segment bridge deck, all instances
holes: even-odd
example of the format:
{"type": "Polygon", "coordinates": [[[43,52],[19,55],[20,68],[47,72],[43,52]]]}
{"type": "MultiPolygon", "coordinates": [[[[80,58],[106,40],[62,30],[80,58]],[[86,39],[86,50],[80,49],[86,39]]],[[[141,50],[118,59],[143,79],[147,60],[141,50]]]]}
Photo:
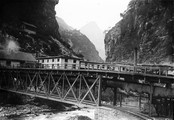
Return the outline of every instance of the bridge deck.
{"type": "MultiPolygon", "coordinates": [[[[107,70],[85,69],[55,69],[33,68],[0,68],[0,88],[4,90],[34,96],[57,101],[62,102],[79,105],[96,106],[100,106],[101,104],[102,89],[104,89],[102,85],[109,85],[108,81],[116,82],[133,83],[150,86],[149,89],[149,94],[150,104],[152,104],[153,91],[153,87],[154,83],[164,83],[167,87],[174,83],[174,74],[164,74],[160,73],[160,70],[148,68],[144,71],[144,68],[134,68],[128,69],[128,67],[123,70],[119,69],[118,71],[112,70],[107,70]],[[141,79],[144,83],[139,83],[141,79]]],[[[112,87],[118,87],[113,85],[112,87]]]]}
{"type": "MultiPolygon", "coordinates": [[[[160,83],[172,83],[170,84],[174,83],[174,69],[171,70],[172,74],[162,74],[154,72],[153,68],[151,72],[137,71],[139,70],[131,71],[126,70],[122,71],[119,71],[105,70],[86,69],[52,69],[36,68],[5,68],[6,70],[12,70],[23,71],[44,72],[52,72],[54,74],[60,74],[64,72],[71,74],[75,74],[82,73],[88,75],[86,74],[96,75],[94,74],[99,74],[103,76],[103,78],[110,77],[118,77],[118,76],[120,77],[125,76],[129,78],[129,79],[133,76],[140,78],[144,78],[148,80],[152,80],[153,78],[153,82],[159,82],[160,79],[160,83]]],[[[131,82],[135,82],[134,80],[131,82]]],[[[4,68],[2,69],[1,70],[5,69],[4,68]]]]}

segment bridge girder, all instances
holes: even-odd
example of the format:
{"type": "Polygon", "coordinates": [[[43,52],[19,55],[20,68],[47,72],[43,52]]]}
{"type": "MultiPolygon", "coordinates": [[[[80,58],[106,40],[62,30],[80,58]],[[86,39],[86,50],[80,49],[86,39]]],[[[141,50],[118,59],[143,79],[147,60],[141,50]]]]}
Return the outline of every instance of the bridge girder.
{"type": "Polygon", "coordinates": [[[101,90],[101,79],[102,79],[100,75],[96,75],[92,77],[86,75],[87,74],[80,73],[80,72],[73,74],[74,73],[65,72],[65,71],[62,73],[50,71],[48,72],[39,71],[39,70],[34,72],[32,71],[24,71],[12,70],[14,71],[8,70],[3,70],[5,71],[0,71],[0,77],[1,75],[0,84],[0,88],[8,90],[21,92],[26,93],[31,93],[37,96],[41,95],[50,98],[52,97],[58,99],[63,102],[70,101],[76,102],[78,104],[87,104],[89,103],[93,105],[97,106],[101,104],[101,95],[98,95],[102,92],[98,91],[98,92],[94,91],[94,89],[101,90]],[[90,77],[90,82],[88,81],[89,77],[90,77]]]}

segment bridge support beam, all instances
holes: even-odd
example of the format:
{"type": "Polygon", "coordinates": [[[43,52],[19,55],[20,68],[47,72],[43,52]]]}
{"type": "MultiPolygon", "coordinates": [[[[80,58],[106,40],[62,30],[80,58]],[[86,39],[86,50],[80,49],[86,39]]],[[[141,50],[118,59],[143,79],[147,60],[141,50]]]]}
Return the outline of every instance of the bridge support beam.
{"type": "Polygon", "coordinates": [[[101,101],[102,89],[102,77],[103,76],[99,75],[98,88],[98,106],[101,106],[101,101]]]}
{"type": "Polygon", "coordinates": [[[74,72],[72,75],[72,72],[68,71],[55,71],[47,70],[49,71],[35,70],[36,71],[28,70],[17,70],[13,69],[15,70],[8,70],[0,71],[0,88],[13,91],[16,92],[20,92],[24,94],[31,94],[35,96],[42,96],[47,98],[50,99],[52,98],[62,102],[70,101],[75,103],[78,104],[90,104],[94,105],[99,106],[101,105],[102,79],[102,75],[94,74],[88,75],[90,74],[84,74],[80,72],[74,72]]]}
{"type": "Polygon", "coordinates": [[[139,101],[139,110],[141,110],[141,94],[140,92],[139,101]]]}
{"type": "Polygon", "coordinates": [[[153,91],[153,86],[151,82],[150,84],[150,88],[149,101],[149,116],[152,116],[152,103],[153,91]]]}
{"type": "Polygon", "coordinates": [[[115,106],[117,103],[117,87],[115,87],[114,90],[114,96],[113,105],[115,106]]]}
{"type": "Polygon", "coordinates": [[[122,107],[122,93],[120,93],[120,107],[122,107]]]}

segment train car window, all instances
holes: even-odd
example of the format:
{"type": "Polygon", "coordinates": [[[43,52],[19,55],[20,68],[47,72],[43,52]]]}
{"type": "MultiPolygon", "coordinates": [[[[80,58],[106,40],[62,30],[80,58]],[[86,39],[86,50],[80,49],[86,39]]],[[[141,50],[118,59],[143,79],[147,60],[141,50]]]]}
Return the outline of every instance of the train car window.
{"type": "Polygon", "coordinates": [[[76,65],[73,65],[73,69],[77,68],[76,67],[76,65]]]}
{"type": "Polygon", "coordinates": [[[98,70],[100,67],[100,65],[97,65],[98,70]]]}
{"type": "Polygon", "coordinates": [[[68,62],[68,59],[65,59],[65,62],[68,62]]]}
{"type": "Polygon", "coordinates": [[[52,62],[54,62],[54,59],[52,59],[52,62]]]}
{"type": "Polygon", "coordinates": [[[58,57],[57,62],[59,62],[59,58],[58,57]]]}
{"type": "Polygon", "coordinates": [[[68,65],[66,64],[65,64],[65,68],[66,70],[68,65]]]}
{"type": "Polygon", "coordinates": [[[44,59],[42,59],[42,63],[44,63],[44,59]]]}
{"type": "Polygon", "coordinates": [[[47,62],[49,62],[49,59],[47,59],[47,62]]]}
{"type": "Polygon", "coordinates": [[[76,63],[76,60],[73,60],[73,63],[76,63]]]}

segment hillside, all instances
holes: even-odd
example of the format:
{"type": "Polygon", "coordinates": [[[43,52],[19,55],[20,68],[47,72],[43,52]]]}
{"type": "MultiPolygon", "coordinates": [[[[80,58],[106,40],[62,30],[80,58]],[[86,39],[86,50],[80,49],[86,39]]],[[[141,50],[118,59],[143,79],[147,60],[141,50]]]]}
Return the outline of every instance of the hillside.
{"type": "Polygon", "coordinates": [[[125,12],[120,14],[122,16],[122,20],[119,21],[113,28],[108,31],[105,37],[105,44],[106,56],[107,56],[106,60],[109,61],[116,62],[120,62],[122,61],[132,63],[133,59],[133,51],[136,47],[138,50],[138,62],[140,63],[151,64],[170,64],[174,63],[174,32],[173,30],[174,26],[173,1],[171,0],[131,0],[126,11],[125,12]]]}
{"type": "Polygon", "coordinates": [[[69,31],[74,29],[66,23],[62,18],[56,16],[56,19],[59,25],[59,30],[62,31],[66,30],[69,31]]]}
{"type": "Polygon", "coordinates": [[[103,62],[103,61],[99,55],[99,54],[94,45],[86,36],[79,31],[74,29],[65,23],[65,22],[62,18],[58,17],[56,18],[60,27],[59,31],[60,31],[61,38],[69,44],[71,49],[76,53],[80,55],[83,55],[86,60],[96,62],[103,62]]]}
{"type": "Polygon", "coordinates": [[[14,41],[15,42],[12,42],[17,44],[20,51],[33,53],[43,55],[58,55],[65,54],[69,55],[71,54],[75,54],[70,47],[70,45],[64,41],[61,37],[59,33],[59,27],[56,20],[55,15],[56,14],[55,9],[55,5],[58,4],[58,0],[1,0],[0,3],[0,40],[0,45],[1,49],[5,47],[10,41],[14,41]]]}
{"type": "Polygon", "coordinates": [[[84,26],[81,28],[80,27],[80,32],[87,36],[92,43],[96,46],[96,48],[99,52],[100,57],[103,59],[105,59],[105,55],[104,42],[104,34],[103,32],[98,26],[95,22],[90,22],[84,26]]]}

